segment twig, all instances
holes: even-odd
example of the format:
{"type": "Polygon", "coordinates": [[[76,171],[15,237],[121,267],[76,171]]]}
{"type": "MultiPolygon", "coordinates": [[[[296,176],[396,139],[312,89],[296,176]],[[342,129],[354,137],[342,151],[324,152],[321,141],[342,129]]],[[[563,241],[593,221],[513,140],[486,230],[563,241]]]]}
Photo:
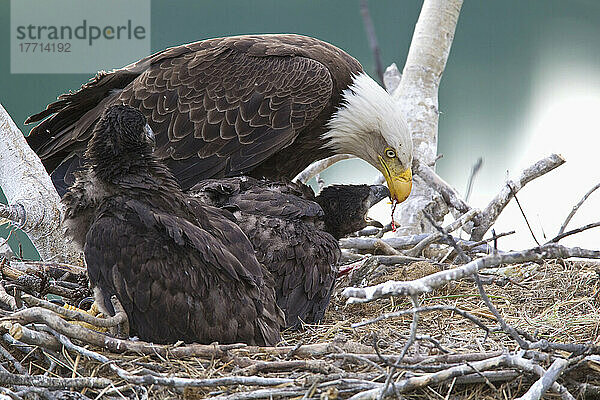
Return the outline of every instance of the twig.
{"type": "Polygon", "coordinates": [[[435,305],[433,306],[427,306],[387,313],[382,314],[374,318],[352,324],[351,327],[354,328],[360,327],[386,319],[393,318],[409,314],[436,311],[450,311],[464,317],[472,322],[484,331],[488,332],[491,330],[481,322],[478,318],[466,311],[460,309],[454,306],[444,305],[435,305]]]}
{"type": "Polygon", "coordinates": [[[360,9],[369,45],[373,54],[374,61],[375,65],[376,74],[381,84],[385,83],[384,82],[384,78],[383,67],[381,59],[380,50],[377,39],[374,26],[370,14],[369,9],[368,0],[361,0],[360,5],[360,9]]]}
{"type": "Polygon", "coordinates": [[[3,322],[2,326],[9,329],[9,334],[15,339],[24,343],[55,351],[59,351],[61,347],[54,337],[44,332],[40,332],[29,328],[17,323],[3,322]]]}
{"type": "Polygon", "coordinates": [[[86,274],[86,268],[77,265],[54,262],[42,261],[12,261],[8,264],[2,266],[2,273],[7,275],[10,279],[16,279],[22,275],[31,274],[35,272],[42,273],[47,273],[51,276],[56,279],[60,278],[66,271],[74,275],[86,274]]]}
{"type": "MultiPolygon", "coordinates": [[[[534,374],[540,377],[544,376],[546,372],[542,367],[536,364],[517,355],[507,355],[507,362],[508,366],[514,367],[528,373],[534,374]]],[[[565,387],[555,382],[549,387],[555,392],[560,394],[563,400],[575,400],[573,396],[569,393],[565,387]]]]}
{"type": "Polygon", "coordinates": [[[388,256],[382,255],[375,255],[370,257],[374,259],[380,264],[386,265],[409,264],[420,261],[425,261],[432,262],[426,258],[418,257],[413,257],[397,255],[392,255],[388,256]]]}
{"type": "Polygon", "coordinates": [[[410,327],[410,333],[408,338],[402,349],[400,354],[396,362],[392,367],[387,377],[384,385],[378,397],[380,400],[384,398],[386,393],[393,378],[397,369],[401,363],[408,351],[415,341],[417,334],[419,315],[415,310],[419,308],[419,300],[417,295],[411,296],[411,301],[413,304],[412,315],[412,319],[410,327]]]}
{"type": "MultiPolygon", "coordinates": [[[[381,239],[373,238],[358,237],[344,238],[340,240],[340,247],[343,249],[352,249],[362,251],[373,251],[376,240],[381,240],[392,247],[399,250],[406,250],[418,244],[418,243],[431,235],[432,234],[424,234],[404,236],[394,237],[381,239]]],[[[480,241],[471,241],[453,237],[454,240],[462,247],[468,247],[474,251],[485,253],[493,253],[493,247],[484,244],[480,241]]],[[[443,239],[440,241],[447,244],[451,244],[443,239]]]]}
{"type": "Polygon", "coordinates": [[[337,154],[332,156],[325,159],[314,162],[296,176],[292,181],[297,182],[306,183],[313,177],[339,161],[347,159],[356,158],[354,155],[346,154],[337,154]]]}
{"type": "Polygon", "coordinates": [[[561,226],[557,234],[557,236],[558,236],[564,232],[568,224],[578,210],[581,206],[593,192],[599,188],[600,188],[600,183],[598,183],[587,192],[583,197],[573,208],[561,226]]]}
{"type": "Polygon", "coordinates": [[[362,355],[352,354],[346,353],[340,352],[342,353],[331,354],[326,357],[336,359],[351,360],[357,362],[363,363],[372,367],[376,369],[381,373],[385,373],[385,370],[375,362],[366,357],[362,355]]]}
{"type": "Polygon", "coordinates": [[[478,241],[482,239],[485,234],[495,222],[498,217],[511,199],[513,194],[516,193],[530,181],[543,175],[551,171],[564,163],[565,159],[561,156],[557,154],[553,154],[537,162],[523,171],[516,181],[508,180],[498,194],[488,205],[477,220],[471,236],[471,240],[478,241]]]}
{"type": "Polygon", "coordinates": [[[24,375],[28,375],[28,372],[16,358],[7,350],[1,345],[0,346],[0,357],[1,357],[11,362],[18,373],[24,375]]]}
{"type": "Polygon", "coordinates": [[[566,360],[561,358],[557,358],[546,372],[541,376],[539,380],[535,382],[525,394],[516,400],[539,400],[549,388],[553,385],[564,370],[570,363],[566,360]]]}
{"type": "Polygon", "coordinates": [[[476,161],[474,165],[472,166],[469,178],[467,184],[466,193],[465,191],[464,201],[467,202],[471,194],[472,189],[474,181],[476,176],[479,172],[480,171],[483,164],[483,158],[479,157],[476,161]]]}
{"type": "Polygon", "coordinates": [[[249,365],[238,371],[239,375],[249,376],[258,374],[260,372],[277,372],[291,370],[301,370],[328,375],[334,372],[341,372],[341,370],[325,360],[297,360],[275,361],[268,361],[252,360],[248,358],[244,358],[249,365]]]}
{"type": "Polygon", "coordinates": [[[15,311],[18,309],[15,298],[11,296],[6,292],[4,287],[0,281],[0,302],[1,302],[9,306],[11,310],[15,311]]]}
{"type": "Polygon", "coordinates": [[[531,234],[534,240],[539,247],[541,245],[540,244],[535,235],[531,227],[527,217],[519,201],[515,191],[513,189],[509,181],[507,184],[512,196],[515,200],[522,215],[531,234]]]}
{"type": "Polygon", "coordinates": [[[384,253],[382,254],[389,255],[401,255],[401,253],[397,250],[382,240],[379,239],[375,241],[374,246],[374,250],[379,250],[384,253]]]}
{"type": "Polygon", "coordinates": [[[71,324],[64,320],[57,314],[49,310],[38,307],[34,307],[19,311],[7,317],[2,318],[1,320],[25,324],[33,322],[43,323],[54,330],[69,337],[103,348],[116,353],[121,353],[129,351],[141,354],[180,357],[192,356],[205,357],[221,357],[229,350],[246,346],[242,344],[222,345],[205,345],[195,344],[177,347],[166,345],[157,345],[145,342],[124,340],[110,337],[75,324],[71,324]]]}
{"type": "MultiPolygon", "coordinates": [[[[500,356],[481,361],[471,363],[472,366],[466,365],[462,365],[454,367],[432,374],[426,374],[422,376],[405,379],[395,383],[393,388],[388,388],[383,396],[393,395],[395,390],[399,393],[405,393],[413,390],[445,381],[457,377],[471,374],[474,366],[478,371],[485,371],[505,365],[507,361],[508,355],[502,355],[500,356]]],[[[378,388],[362,392],[351,397],[350,400],[368,400],[375,399],[379,394],[382,389],[378,388]]]]}
{"type": "Polygon", "coordinates": [[[546,243],[557,243],[557,242],[565,237],[578,233],[582,232],[586,230],[600,226],[600,222],[596,222],[594,223],[588,224],[579,228],[574,229],[569,231],[560,233],[549,241],[546,243]]]}
{"type": "Polygon", "coordinates": [[[551,258],[567,258],[571,257],[590,258],[600,258],[600,251],[583,249],[576,247],[570,248],[555,244],[549,244],[540,247],[518,252],[511,252],[494,254],[477,259],[457,268],[438,272],[413,281],[404,282],[388,281],[378,285],[362,288],[346,288],[342,294],[348,298],[348,303],[369,302],[383,297],[420,294],[429,292],[443,285],[448,282],[469,276],[482,269],[504,263],[514,263],[541,260],[551,258]]]}
{"type": "Polygon", "coordinates": [[[494,230],[492,230],[492,237],[477,242],[473,242],[468,244],[464,244],[462,247],[466,250],[469,250],[480,245],[488,243],[492,241],[494,242],[494,249],[498,248],[497,247],[497,239],[502,238],[502,237],[515,234],[516,231],[512,230],[513,231],[504,232],[496,234],[494,230]]]}
{"type": "Polygon", "coordinates": [[[67,336],[51,330],[55,337],[67,348],[77,352],[84,356],[88,357],[105,364],[109,364],[110,367],[119,377],[132,384],[143,385],[157,385],[175,387],[213,387],[220,386],[241,385],[254,386],[252,385],[265,386],[275,386],[285,384],[293,383],[294,379],[282,378],[265,378],[252,376],[248,377],[244,376],[233,376],[209,379],[198,379],[174,377],[168,377],[152,375],[134,375],[121,368],[116,365],[107,357],[77,345],[73,344],[67,336]]]}
{"type": "Polygon", "coordinates": [[[478,272],[473,274],[473,277],[477,286],[480,296],[488,308],[492,313],[495,317],[498,322],[501,326],[504,332],[510,335],[519,345],[523,349],[529,349],[530,347],[529,343],[521,337],[515,329],[504,321],[504,320],[487,295],[484,288],[480,278],[478,272]]]}
{"type": "Polygon", "coordinates": [[[92,388],[103,388],[113,383],[110,380],[105,378],[90,377],[76,378],[57,378],[38,375],[25,375],[0,372],[0,385],[8,386],[8,385],[31,386],[42,387],[56,389],[69,389],[92,388]]]}
{"type": "Polygon", "coordinates": [[[415,158],[413,161],[413,172],[418,175],[434,190],[439,193],[447,204],[462,214],[467,213],[471,208],[465,201],[461,199],[459,193],[447,183],[438,175],[435,172],[432,168],[426,165],[415,158]]]}
{"type": "MultiPolygon", "coordinates": [[[[449,234],[463,226],[477,216],[481,212],[477,209],[471,209],[460,217],[454,221],[445,228],[441,228],[429,214],[426,210],[423,210],[424,215],[435,228],[438,232],[433,233],[421,241],[413,248],[405,252],[407,255],[414,256],[420,254],[428,246],[444,237],[449,240],[451,244],[456,245],[456,243],[449,234]]],[[[465,256],[465,260],[469,261],[469,258],[465,256]]]]}

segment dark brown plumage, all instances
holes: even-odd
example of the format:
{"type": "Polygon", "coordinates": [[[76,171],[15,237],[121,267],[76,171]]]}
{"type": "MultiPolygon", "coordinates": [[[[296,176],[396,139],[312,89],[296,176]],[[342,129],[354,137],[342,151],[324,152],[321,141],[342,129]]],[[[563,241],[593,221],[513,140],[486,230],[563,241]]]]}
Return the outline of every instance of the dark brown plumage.
{"type": "Polygon", "coordinates": [[[341,255],[337,238],[363,228],[369,223],[365,216],[371,206],[389,195],[388,188],[380,185],[340,185],[325,187],[317,197],[309,187],[301,184],[261,181],[246,177],[202,181],[189,192],[207,204],[226,208],[233,212],[239,225],[249,238],[255,249],[258,259],[274,275],[277,302],[286,315],[286,325],[298,328],[300,321],[315,323],[321,320],[329,302],[337,272],[337,264],[341,255]]]}
{"type": "Polygon", "coordinates": [[[320,136],[327,130],[326,124],[342,100],[342,91],[352,83],[352,76],[363,71],[360,63],[343,51],[329,44],[313,38],[296,35],[254,35],[212,39],[174,47],[157,53],[119,70],[101,72],[76,92],[62,95],[45,110],[28,118],[26,123],[37,122],[50,117],[32,129],[27,139],[53,177],[59,191],[64,190],[74,169],[79,166],[79,160],[104,109],[111,104],[127,104],[139,109],[147,118],[149,124],[156,133],[156,156],[166,163],[185,191],[202,179],[246,174],[273,179],[292,178],[313,161],[333,154],[334,149],[322,147],[327,141],[320,136]]]}
{"type": "Polygon", "coordinates": [[[83,248],[90,280],[100,307],[111,315],[114,311],[108,299],[115,294],[126,310],[133,332],[142,339],[159,343],[170,343],[178,341],[208,343],[217,341],[221,343],[241,342],[258,345],[272,345],[280,341],[279,330],[284,323],[282,311],[276,306],[270,274],[264,272],[255,257],[251,244],[227,211],[207,206],[185,196],[167,168],[152,153],[153,141],[144,133],[145,119],[142,113],[128,106],[111,106],[95,126],[86,154],[90,166],[78,173],[77,181],[63,199],[66,209],[65,222],[68,232],[83,248]]]}

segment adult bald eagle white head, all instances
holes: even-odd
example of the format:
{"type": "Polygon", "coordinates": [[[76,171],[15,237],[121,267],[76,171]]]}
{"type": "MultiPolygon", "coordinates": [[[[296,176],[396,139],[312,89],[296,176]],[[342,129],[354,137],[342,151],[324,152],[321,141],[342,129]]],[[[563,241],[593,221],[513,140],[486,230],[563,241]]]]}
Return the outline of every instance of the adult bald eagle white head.
{"type": "Polygon", "coordinates": [[[128,104],[142,111],[156,135],[156,155],[168,165],[184,189],[188,189],[202,179],[241,175],[289,180],[314,161],[339,153],[354,154],[380,170],[386,178],[393,200],[404,201],[411,191],[412,140],[410,132],[394,99],[364,72],[358,61],[337,47],[314,38],[289,34],[239,36],[211,39],[170,48],[117,70],[101,72],[76,92],[63,94],[43,111],[28,118],[26,123],[45,120],[32,129],[27,141],[41,158],[59,190],[64,191],[80,161],[95,125],[106,107],[115,104],[128,104]]]}

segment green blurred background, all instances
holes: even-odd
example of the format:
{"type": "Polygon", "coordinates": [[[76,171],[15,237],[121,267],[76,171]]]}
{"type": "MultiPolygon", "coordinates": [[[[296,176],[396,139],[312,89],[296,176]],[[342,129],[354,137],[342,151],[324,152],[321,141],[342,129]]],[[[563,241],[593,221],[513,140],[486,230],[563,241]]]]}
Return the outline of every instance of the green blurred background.
{"type": "MultiPolygon", "coordinates": [[[[535,159],[552,151],[562,152],[568,160],[567,166],[525,189],[520,200],[531,215],[536,234],[553,236],[571,207],[600,177],[597,158],[600,97],[600,2],[596,0],[510,0],[480,1],[466,0],[463,6],[449,60],[440,87],[440,116],[438,152],[444,155],[437,165],[438,173],[460,191],[464,191],[471,166],[479,156],[484,158],[483,168],[477,179],[471,200],[472,205],[483,207],[496,192],[509,173],[514,174],[535,159]]],[[[315,1],[310,0],[188,1],[151,1],[151,46],[153,52],[171,46],[212,37],[240,34],[290,32],[314,36],[341,47],[361,61],[367,72],[374,76],[374,64],[364,31],[358,0],[315,1]]],[[[25,134],[29,129],[22,124],[26,117],[40,110],[63,92],[76,89],[90,78],[92,74],[11,74],[9,54],[10,0],[0,1],[0,101],[25,134]]],[[[371,0],[370,10],[379,41],[384,67],[395,61],[402,70],[422,1],[371,0]]],[[[338,164],[324,174],[325,182],[372,182],[378,172],[360,161],[350,160],[338,164]]],[[[505,244],[510,247],[523,247],[533,244],[522,220],[511,206],[497,223],[496,231],[517,229],[519,233],[505,244]]],[[[594,222],[600,203],[592,199],[573,224],[594,222]]],[[[589,232],[577,239],[590,247],[600,247],[600,234],[589,232]]],[[[11,244],[16,247],[24,236],[12,235],[11,244]]],[[[24,247],[25,257],[34,257],[31,248],[24,247]]],[[[389,207],[377,215],[384,220],[389,213],[389,207]]],[[[4,227],[0,234],[6,236],[8,229],[4,227]]],[[[121,65],[105,65],[109,70],[121,65]]]]}

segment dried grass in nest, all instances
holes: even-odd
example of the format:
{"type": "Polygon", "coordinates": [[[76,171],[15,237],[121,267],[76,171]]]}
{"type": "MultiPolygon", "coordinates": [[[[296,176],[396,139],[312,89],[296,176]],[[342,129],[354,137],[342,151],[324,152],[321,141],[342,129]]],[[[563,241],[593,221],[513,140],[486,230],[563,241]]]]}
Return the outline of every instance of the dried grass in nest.
{"type": "MultiPolygon", "coordinates": [[[[587,262],[559,260],[536,264],[531,274],[518,279],[499,278],[500,283],[486,285],[486,291],[506,321],[514,327],[536,334],[541,338],[557,342],[597,343],[600,326],[600,281],[599,276],[600,264],[587,262]]],[[[344,333],[354,340],[363,341],[373,332],[380,338],[390,342],[401,340],[408,334],[411,317],[406,316],[388,320],[356,329],[349,328],[351,324],[385,313],[410,308],[411,304],[407,298],[381,299],[371,303],[346,305],[340,292],[348,283],[340,281],[322,325],[318,327],[310,327],[310,332],[293,336],[293,340],[328,340],[337,334],[344,333]]],[[[503,333],[492,334],[484,343],[485,333],[463,318],[448,312],[423,313],[420,318],[419,333],[429,335],[439,340],[450,349],[457,351],[468,350],[495,350],[514,346],[514,342],[503,333]]],[[[481,318],[488,326],[493,327],[496,321],[481,299],[473,282],[468,280],[453,281],[441,288],[421,297],[421,301],[424,306],[439,304],[450,305],[469,312],[481,318]]],[[[389,280],[412,280],[439,271],[441,267],[425,262],[419,262],[405,266],[387,267],[389,272],[374,279],[369,285],[377,284],[389,280]]],[[[530,264],[511,266],[515,270],[522,268],[530,270],[530,264]]]]}
{"type": "MultiPolygon", "coordinates": [[[[500,277],[497,283],[486,285],[488,294],[507,322],[513,326],[555,342],[596,342],[600,319],[598,294],[600,286],[597,272],[599,265],[594,263],[553,261],[541,264],[514,266],[511,279],[500,277]],[[529,272],[525,274],[513,273],[521,269],[529,272]]],[[[329,308],[322,323],[318,325],[306,325],[304,331],[284,331],[282,345],[332,343],[342,338],[371,346],[375,334],[383,353],[398,354],[410,331],[411,316],[389,319],[355,329],[350,325],[388,312],[411,308],[411,303],[404,297],[381,299],[370,303],[346,305],[346,299],[339,294],[350,283],[350,277],[343,277],[338,283],[329,308]]],[[[429,312],[420,315],[418,335],[427,335],[437,340],[443,348],[454,353],[482,352],[516,348],[515,344],[506,334],[499,332],[489,335],[463,318],[451,312],[429,312]]],[[[117,355],[91,347],[91,349],[116,361],[120,367],[130,372],[152,373],[201,379],[245,374],[244,366],[232,359],[202,359],[193,357],[177,359],[155,356],[117,355]]],[[[510,399],[522,393],[531,383],[531,379],[521,375],[517,380],[497,385],[493,388],[485,384],[451,386],[451,381],[403,395],[408,399],[441,399],[451,392],[454,399],[510,399]],[[520,388],[520,379],[528,379],[528,384],[520,388]]],[[[476,315],[490,328],[496,325],[495,319],[481,300],[473,282],[468,280],[450,282],[441,288],[421,297],[421,303],[427,306],[438,304],[452,305],[476,315]]],[[[85,376],[100,376],[110,378],[115,384],[103,395],[116,398],[121,394],[126,396],[131,385],[127,384],[106,366],[63,350],[63,361],[47,375],[64,377],[85,376]]],[[[181,389],[155,386],[148,386],[148,398],[164,399],[177,398],[197,399],[257,389],[243,386],[181,389]]],[[[413,280],[440,270],[440,266],[424,262],[404,266],[378,267],[373,280],[365,283],[375,284],[389,280],[413,280]]],[[[313,358],[332,366],[329,376],[339,370],[350,376],[367,376],[382,383],[386,376],[363,364],[339,361],[327,356],[313,358]]],[[[304,370],[287,370],[268,372],[257,372],[257,376],[293,378],[309,387],[312,380],[327,379],[328,374],[304,370]]],[[[47,371],[42,362],[11,347],[11,352],[32,373],[42,374],[47,371]]],[[[421,340],[409,350],[409,355],[436,355],[442,352],[428,340],[421,340]]],[[[239,356],[256,361],[276,361],[286,359],[265,353],[258,352],[239,356]]],[[[79,391],[92,398],[101,394],[100,390],[85,389],[79,391]]],[[[11,366],[5,363],[6,367],[13,372],[11,366]]],[[[341,393],[338,398],[348,398],[341,393]]],[[[289,360],[300,360],[296,356],[289,360]]]]}

